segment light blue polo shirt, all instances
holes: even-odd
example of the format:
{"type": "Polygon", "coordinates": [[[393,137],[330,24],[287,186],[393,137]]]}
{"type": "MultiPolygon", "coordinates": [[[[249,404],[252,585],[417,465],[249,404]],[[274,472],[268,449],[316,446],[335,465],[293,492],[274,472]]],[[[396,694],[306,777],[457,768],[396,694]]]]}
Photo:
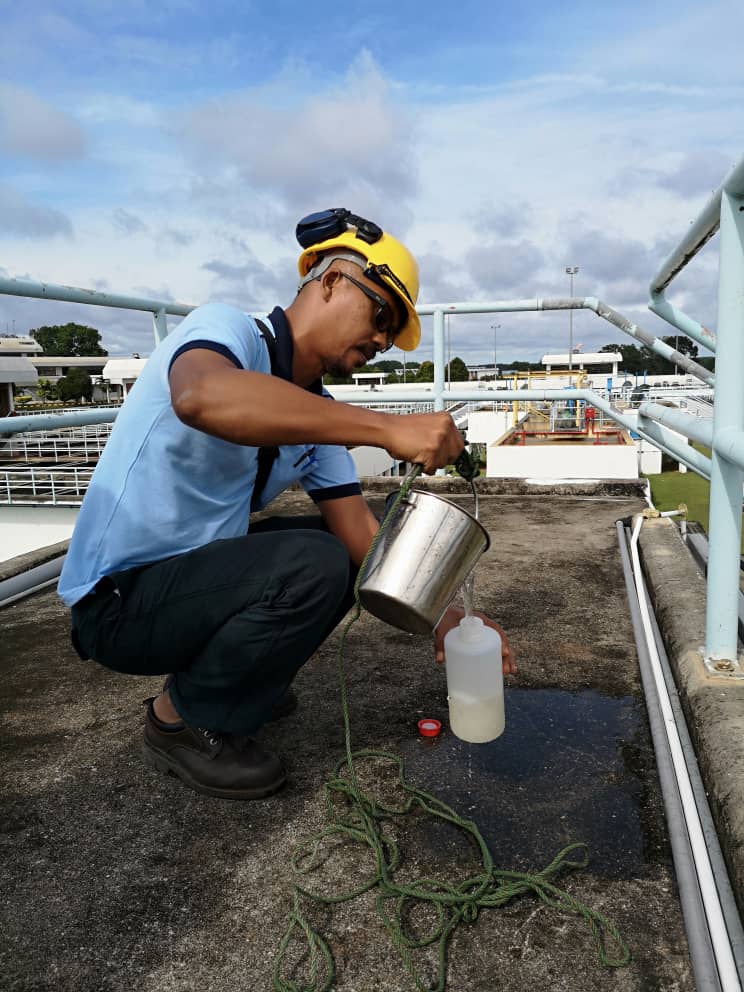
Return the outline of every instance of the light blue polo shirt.
{"type": "MultiPolygon", "coordinates": [[[[247,533],[257,466],[257,448],[228,442],[187,426],[173,413],[168,378],[171,365],[180,352],[196,347],[218,351],[241,369],[272,374],[268,348],[254,319],[234,307],[212,303],[197,308],[158,345],[124,402],[86,492],[58,585],[59,595],[68,607],[80,600],[106,575],[184,553],[218,539],[238,537],[247,533]]],[[[259,510],[296,480],[316,502],[361,493],[352,457],[343,446],[307,444],[281,446],[257,506],[259,510]]],[[[291,381],[292,339],[284,311],[277,307],[265,322],[274,333],[276,344],[275,374],[291,381]]],[[[325,396],[319,380],[308,390],[325,396]]]]}

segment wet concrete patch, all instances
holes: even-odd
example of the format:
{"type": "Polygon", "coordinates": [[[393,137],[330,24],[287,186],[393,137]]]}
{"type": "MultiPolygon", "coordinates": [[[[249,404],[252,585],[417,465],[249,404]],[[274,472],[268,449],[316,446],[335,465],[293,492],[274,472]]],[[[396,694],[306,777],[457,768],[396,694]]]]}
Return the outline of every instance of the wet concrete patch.
{"type": "MultiPolygon", "coordinates": [[[[446,730],[438,739],[409,738],[401,744],[409,778],[422,788],[433,791],[460,814],[475,821],[491,850],[498,868],[531,872],[542,868],[566,845],[580,841],[587,844],[593,876],[610,879],[647,877],[655,862],[669,863],[662,821],[651,813],[645,801],[653,765],[642,704],[634,697],[613,698],[591,691],[515,690],[507,692],[507,725],[504,734],[494,742],[479,745],[464,743],[446,730]]],[[[434,828],[429,840],[435,847],[441,844],[441,831],[434,828]]]]}

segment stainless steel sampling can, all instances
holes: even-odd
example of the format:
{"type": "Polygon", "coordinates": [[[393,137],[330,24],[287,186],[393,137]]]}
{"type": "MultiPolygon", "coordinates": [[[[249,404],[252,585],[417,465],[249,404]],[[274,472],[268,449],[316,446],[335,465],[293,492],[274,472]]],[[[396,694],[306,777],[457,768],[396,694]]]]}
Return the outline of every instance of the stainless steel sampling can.
{"type": "Polygon", "coordinates": [[[365,568],[359,587],[360,602],[369,612],[397,628],[414,633],[432,633],[465,579],[490,543],[488,533],[471,514],[441,496],[421,491],[411,491],[397,506],[365,568]]]}

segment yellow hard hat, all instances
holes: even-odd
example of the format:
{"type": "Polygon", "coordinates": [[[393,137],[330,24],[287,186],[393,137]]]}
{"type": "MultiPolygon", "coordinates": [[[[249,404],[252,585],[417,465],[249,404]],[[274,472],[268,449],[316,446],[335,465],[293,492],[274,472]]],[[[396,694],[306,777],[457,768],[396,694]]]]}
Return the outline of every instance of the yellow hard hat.
{"type": "Polygon", "coordinates": [[[367,262],[364,275],[389,289],[403,305],[406,317],[395,339],[395,346],[405,351],[412,351],[419,345],[421,334],[420,320],[415,310],[419,289],[418,266],[413,256],[402,243],[390,235],[382,232],[373,243],[360,236],[356,229],[347,229],[336,235],[306,248],[299,257],[298,266],[300,276],[304,278],[323,256],[333,249],[351,251],[363,257],[367,262]]]}

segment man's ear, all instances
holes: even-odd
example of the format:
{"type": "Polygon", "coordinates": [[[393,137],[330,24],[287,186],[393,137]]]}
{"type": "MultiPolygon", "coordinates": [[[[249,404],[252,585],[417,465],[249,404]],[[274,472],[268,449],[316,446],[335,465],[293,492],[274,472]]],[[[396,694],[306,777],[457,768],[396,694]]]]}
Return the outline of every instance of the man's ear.
{"type": "Polygon", "coordinates": [[[325,302],[329,301],[341,278],[340,272],[331,268],[326,271],[320,278],[320,286],[322,297],[325,302]]]}

